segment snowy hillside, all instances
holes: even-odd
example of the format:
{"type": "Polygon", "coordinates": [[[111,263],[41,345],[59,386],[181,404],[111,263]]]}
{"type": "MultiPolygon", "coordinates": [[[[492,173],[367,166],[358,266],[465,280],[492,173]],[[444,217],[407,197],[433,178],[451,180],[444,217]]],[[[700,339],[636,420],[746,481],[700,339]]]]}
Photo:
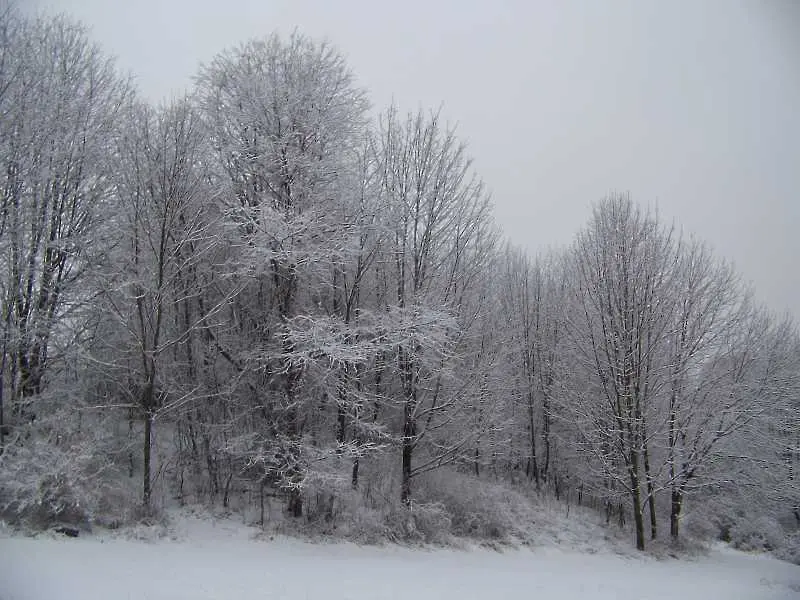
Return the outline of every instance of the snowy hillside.
{"type": "Polygon", "coordinates": [[[137,540],[106,534],[71,539],[46,535],[35,538],[0,537],[0,597],[4,600],[75,600],[125,598],[147,600],[308,599],[343,600],[409,598],[416,600],[512,598],[607,599],[783,599],[800,596],[800,568],[762,556],[748,555],[720,547],[696,560],[659,560],[644,556],[623,556],[607,552],[590,554],[553,547],[498,552],[487,549],[460,550],[362,547],[347,543],[311,544],[285,538],[254,539],[258,531],[232,521],[215,521],[184,517],[172,528],[172,536],[156,540],[137,540]]]}

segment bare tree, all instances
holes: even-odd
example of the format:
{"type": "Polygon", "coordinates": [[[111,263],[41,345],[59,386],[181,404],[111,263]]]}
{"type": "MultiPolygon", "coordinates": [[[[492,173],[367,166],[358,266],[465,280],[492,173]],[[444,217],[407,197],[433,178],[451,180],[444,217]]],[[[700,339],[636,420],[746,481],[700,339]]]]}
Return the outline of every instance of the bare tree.
{"type": "Polygon", "coordinates": [[[676,300],[675,321],[669,336],[665,367],[670,370],[670,383],[668,393],[668,457],[671,506],[670,515],[670,533],[673,538],[678,538],[680,517],[687,486],[719,440],[734,431],[745,416],[744,398],[738,393],[723,400],[717,395],[724,382],[746,366],[744,353],[737,367],[728,357],[756,341],[749,335],[738,337],[741,331],[752,331],[753,320],[748,320],[739,281],[730,266],[714,259],[707,246],[693,240],[682,247],[675,269],[672,292],[676,300]]]}
{"type": "Polygon", "coordinates": [[[506,251],[504,279],[501,284],[502,311],[507,323],[509,343],[513,350],[507,359],[515,365],[513,372],[518,375],[515,396],[520,399],[524,408],[528,440],[528,453],[526,459],[526,473],[538,486],[547,480],[551,465],[553,445],[551,435],[554,393],[557,385],[561,341],[564,331],[564,301],[567,289],[566,275],[561,257],[554,253],[532,259],[516,248],[508,247],[506,251]]]}
{"type": "Polygon", "coordinates": [[[200,103],[224,178],[220,178],[223,202],[240,232],[240,275],[252,283],[249,287],[257,300],[251,304],[241,295],[241,312],[256,325],[249,360],[243,362],[262,374],[271,390],[265,413],[274,442],[280,436],[280,479],[289,492],[288,511],[295,516],[302,515],[302,406],[310,397],[302,393],[305,362],[293,360],[295,352],[289,330],[293,318],[307,311],[317,312],[322,299],[313,291],[339,253],[343,233],[347,235],[350,224],[336,222],[340,198],[351,178],[347,177],[362,141],[367,104],[363,92],[356,87],[345,61],[335,49],[295,33],[286,41],[275,35],[265,40],[252,41],[236,49],[222,53],[202,69],[197,81],[200,103]]]}
{"type": "MultiPolygon", "coordinates": [[[[671,230],[663,228],[655,217],[643,211],[626,196],[614,196],[597,205],[591,223],[579,236],[573,251],[578,286],[576,290],[580,316],[570,323],[570,335],[577,348],[577,356],[595,380],[589,391],[574,390],[570,408],[592,457],[598,460],[608,474],[624,486],[630,498],[635,526],[637,548],[644,549],[644,501],[653,498],[655,492],[649,454],[653,423],[647,422],[653,415],[655,398],[664,383],[664,372],[656,361],[660,349],[671,331],[674,297],[671,293],[673,268],[677,251],[671,230]]],[[[655,536],[654,502],[651,502],[651,535],[655,536]]]]}
{"type": "Polygon", "coordinates": [[[454,443],[429,445],[430,455],[419,465],[413,465],[414,452],[422,441],[460,412],[478,371],[471,372],[466,381],[454,381],[452,371],[481,309],[475,297],[484,270],[492,256],[496,235],[491,219],[489,201],[482,184],[473,173],[466,149],[457,139],[454,130],[442,127],[436,114],[427,117],[421,112],[401,120],[393,108],[382,119],[377,150],[382,190],[390,207],[388,215],[392,229],[392,243],[388,250],[394,269],[393,278],[395,290],[391,313],[407,336],[396,348],[397,368],[402,400],[402,469],[401,498],[405,503],[411,500],[411,481],[415,475],[454,459],[469,446],[469,433],[454,443]]]}
{"type": "Polygon", "coordinates": [[[113,64],[88,39],[84,28],[64,18],[25,19],[6,9],[0,20],[0,172],[0,267],[2,271],[2,360],[0,364],[0,394],[11,391],[12,411],[17,419],[33,419],[36,415],[29,405],[44,388],[59,357],[52,354],[54,336],[68,337],[82,325],[76,315],[91,294],[87,284],[105,249],[100,222],[106,215],[112,184],[106,168],[116,131],[116,119],[129,90],[126,83],[117,76],[113,64]]]}
{"type": "Polygon", "coordinates": [[[194,331],[208,326],[210,317],[220,310],[221,304],[207,308],[202,312],[185,313],[185,306],[197,291],[184,285],[184,277],[204,261],[210,262],[217,238],[216,224],[209,207],[201,157],[203,138],[200,120],[185,100],[156,112],[142,104],[133,108],[130,117],[131,130],[119,142],[118,190],[123,244],[118,248],[120,261],[124,266],[113,287],[104,295],[105,305],[119,320],[128,337],[120,346],[129,348],[130,354],[122,356],[122,367],[129,385],[120,387],[141,415],[143,422],[143,508],[150,510],[152,487],[151,449],[153,424],[158,416],[196,399],[199,391],[172,377],[178,373],[170,373],[166,365],[175,366],[174,351],[177,345],[186,345],[194,331]],[[182,312],[189,320],[177,318],[182,312]]]}
{"type": "Polygon", "coordinates": [[[715,349],[709,351],[686,385],[683,397],[692,403],[681,403],[676,413],[673,444],[670,454],[672,505],[671,523],[674,537],[678,536],[681,512],[686,498],[691,495],[701,496],[708,489],[739,488],[729,491],[732,497],[739,496],[754,501],[747,489],[757,489],[764,514],[768,514],[776,501],[785,511],[791,502],[792,487],[790,462],[793,432],[784,419],[796,405],[798,390],[797,366],[799,361],[796,330],[790,319],[777,320],[764,309],[755,306],[750,296],[746,296],[732,316],[730,326],[720,328],[715,349]]]}

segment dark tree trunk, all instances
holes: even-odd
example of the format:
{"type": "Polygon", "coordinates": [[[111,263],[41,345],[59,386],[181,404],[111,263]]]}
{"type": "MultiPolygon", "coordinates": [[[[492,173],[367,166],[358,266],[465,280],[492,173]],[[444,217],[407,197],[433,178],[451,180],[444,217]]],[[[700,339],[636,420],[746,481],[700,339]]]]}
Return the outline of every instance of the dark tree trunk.
{"type": "Polygon", "coordinates": [[[636,546],[638,550],[645,550],[645,542],[643,513],[641,499],[641,493],[638,468],[638,456],[633,449],[630,454],[631,457],[629,469],[631,488],[632,508],[635,527],[636,546]]]}
{"type": "Polygon", "coordinates": [[[4,352],[2,362],[0,365],[0,456],[4,454],[5,444],[6,428],[4,420],[4,389],[5,356],[4,352]]]}
{"type": "Polygon", "coordinates": [[[232,470],[227,476],[224,488],[223,497],[223,508],[229,508],[229,498],[230,488],[233,476],[232,470]]]}
{"type": "Polygon", "coordinates": [[[405,504],[409,504],[411,500],[412,459],[414,447],[414,439],[416,435],[416,426],[410,415],[407,415],[406,421],[404,427],[404,432],[402,444],[402,470],[401,493],[401,501],[405,504]]]}
{"type": "Polygon", "coordinates": [[[657,538],[657,521],[654,486],[650,468],[648,447],[645,442],[643,450],[643,455],[646,483],[646,487],[648,495],[648,506],[650,519],[651,539],[654,540],[657,538]]]}
{"type": "Polygon", "coordinates": [[[550,466],[551,449],[550,438],[550,410],[548,398],[546,394],[543,403],[543,434],[544,456],[544,462],[541,473],[543,481],[547,482],[548,474],[550,466]]]}
{"type": "MultiPolygon", "coordinates": [[[[135,460],[132,442],[129,446],[128,455],[128,474],[129,478],[133,478],[135,473],[135,460]]],[[[134,436],[134,421],[135,415],[134,408],[129,408],[128,413],[128,432],[129,440],[132,440],[134,436]]]]}
{"type": "Polygon", "coordinates": [[[265,522],[264,515],[265,517],[265,494],[266,478],[262,478],[259,485],[259,495],[260,517],[260,525],[263,529],[265,522]]]}
{"type": "Polygon", "coordinates": [[[401,350],[399,360],[401,379],[405,398],[403,418],[402,461],[401,488],[401,501],[405,504],[409,504],[411,500],[412,460],[416,442],[417,428],[415,413],[417,399],[414,378],[414,368],[411,360],[405,350],[401,350]]]}
{"type": "Polygon", "coordinates": [[[303,505],[301,492],[298,488],[292,487],[289,491],[289,497],[287,510],[290,515],[295,518],[300,518],[303,514],[303,505]]]}
{"type": "Polygon", "coordinates": [[[344,382],[340,382],[339,386],[337,408],[337,425],[336,440],[340,447],[346,442],[346,391],[344,382]]]}
{"type": "Polygon", "coordinates": [[[215,456],[212,450],[210,438],[204,426],[202,433],[202,439],[205,457],[206,467],[208,472],[209,484],[209,493],[212,499],[216,498],[219,492],[219,479],[218,472],[219,470],[215,456]]]}
{"type": "Polygon", "coordinates": [[[21,366],[20,370],[21,380],[20,387],[22,398],[28,398],[39,394],[41,390],[41,373],[39,367],[39,359],[34,349],[29,356],[22,357],[20,362],[21,366]]]}
{"type": "Polygon", "coordinates": [[[10,325],[10,311],[9,310],[4,326],[4,335],[2,351],[2,358],[0,361],[0,457],[4,453],[5,445],[5,437],[7,433],[4,419],[5,413],[5,379],[6,367],[8,360],[8,332],[10,325]]]}
{"type": "Polygon", "coordinates": [[[657,539],[657,520],[654,491],[652,482],[648,481],[647,485],[648,495],[648,505],[650,517],[650,526],[651,540],[657,539]]]}
{"type": "Polygon", "coordinates": [[[143,473],[143,498],[142,503],[145,514],[149,513],[151,506],[151,456],[152,434],[152,422],[153,416],[149,409],[145,412],[144,431],[143,464],[144,462],[143,473]]]}
{"type": "Polygon", "coordinates": [[[534,407],[534,400],[532,392],[529,392],[528,404],[529,412],[530,447],[530,475],[534,480],[538,491],[540,484],[540,475],[537,461],[536,448],[535,418],[534,407]]]}
{"type": "Polygon", "coordinates": [[[682,510],[683,496],[681,490],[677,488],[673,488],[671,495],[670,527],[670,536],[674,541],[678,539],[679,535],[680,519],[682,510]]]}

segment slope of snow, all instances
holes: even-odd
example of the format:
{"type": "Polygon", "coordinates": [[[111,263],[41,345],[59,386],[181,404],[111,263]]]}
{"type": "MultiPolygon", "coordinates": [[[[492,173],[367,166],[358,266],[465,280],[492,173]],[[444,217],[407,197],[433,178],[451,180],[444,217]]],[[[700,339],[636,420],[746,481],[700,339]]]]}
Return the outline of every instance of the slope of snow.
{"type": "Polygon", "coordinates": [[[304,600],[311,599],[342,600],[411,598],[415,600],[512,598],[607,599],[783,599],[800,596],[800,568],[762,556],[752,556],[719,547],[703,558],[685,561],[575,552],[554,548],[497,552],[485,549],[462,550],[359,547],[348,543],[312,544],[286,538],[252,539],[256,531],[231,521],[214,521],[185,517],[178,522],[171,538],[146,541],[126,539],[105,534],[71,539],[46,535],[35,538],[0,537],[0,600],[85,600],[89,599],[194,600],[304,600]]]}

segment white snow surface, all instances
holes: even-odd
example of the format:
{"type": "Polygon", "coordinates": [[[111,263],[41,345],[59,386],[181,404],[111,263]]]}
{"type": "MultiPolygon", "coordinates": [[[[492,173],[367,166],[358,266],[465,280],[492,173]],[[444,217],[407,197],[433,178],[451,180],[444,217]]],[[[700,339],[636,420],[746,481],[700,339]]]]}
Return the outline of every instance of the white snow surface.
{"type": "Polygon", "coordinates": [[[488,599],[510,598],[605,599],[702,599],[747,600],[800,598],[800,568],[765,556],[745,554],[719,546],[703,557],[678,560],[636,555],[623,556],[612,552],[589,553],[557,547],[497,551],[480,547],[466,550],[400,547],[364,547],[348,543],[309,543],[282,537],[257,537],[258,531],[231,520],[215,520],[185,515],[174,521],[169,537],[152,539],[130,539],[130,535],[102,533],[71,539],[49,533],[30,538],[7,534],[0,536],[0,600],[88,600],[93,599],[190,600],[283,600],[488,599]]]}

